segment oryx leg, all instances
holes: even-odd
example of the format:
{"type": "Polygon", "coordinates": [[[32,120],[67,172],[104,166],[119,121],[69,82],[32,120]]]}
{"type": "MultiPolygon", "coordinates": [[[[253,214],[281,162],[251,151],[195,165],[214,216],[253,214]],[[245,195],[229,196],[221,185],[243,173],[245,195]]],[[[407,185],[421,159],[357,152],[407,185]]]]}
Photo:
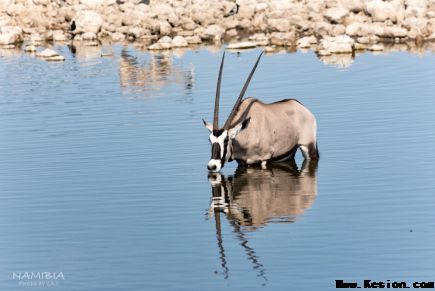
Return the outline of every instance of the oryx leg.
{"type": "Polygon", "coordinates": [[[305,160],[315,159],[318,159],[319,157],[318,151],[316,143],[312,142],[314,143],[310,143],[307,145],[300,145],[300,148],[305,160]]]}
{"type": "Polygon", "coordinates": [[[302,164],[301,168],[299,172],[301,174],[307,174],[311,176],[314,176],[317,170],[318,164],[318,160],[316,159],[311,159],[309,160],[304,160],[302,164]]]}
{"type": "Polygon", "coordinates": [[[264,169],[262,170],[267,169],[267,161],[262,161],[261,164],[261,168],[264,169]]]}
{"type": "Polygon", "coordinates": [[[237,163],[239,168],[243,168],[247,167],[247,163],[241,160],[236,160],[237,163]]]}

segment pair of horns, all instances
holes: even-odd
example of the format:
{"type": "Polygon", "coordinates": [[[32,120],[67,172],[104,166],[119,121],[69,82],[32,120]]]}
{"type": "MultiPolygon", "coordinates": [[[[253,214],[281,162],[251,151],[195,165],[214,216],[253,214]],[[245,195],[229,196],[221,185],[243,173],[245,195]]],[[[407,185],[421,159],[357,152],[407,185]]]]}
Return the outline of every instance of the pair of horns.
{"type": "MultiPolygon", "coordinates": [[[[264,54],[261,52],[253,68],[244,85],[240,94],[233,107],[231,112],[226,121],[223,128],[228,130],[234,117],[242,100],[247,89],[261,57],[264,54]]],[[[218,121],[219,117],[219,105],[220,91],[222,74],[225,55],[225,51],[222,57],[217,84],[215,102],[214,114],[213,125],[213,129],[219,129],[218,121]]]]}

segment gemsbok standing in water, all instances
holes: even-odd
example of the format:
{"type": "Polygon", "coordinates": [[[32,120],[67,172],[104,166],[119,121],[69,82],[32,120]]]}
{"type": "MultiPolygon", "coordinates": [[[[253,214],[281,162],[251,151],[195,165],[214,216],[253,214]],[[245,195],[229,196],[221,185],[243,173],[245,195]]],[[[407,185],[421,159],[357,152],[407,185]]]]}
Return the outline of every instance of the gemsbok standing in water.
{"type": "Polygon", "coordinates": [[[261,57],[263,51],[258,58],[250,74],[247,79],[239,96],[233,107],[231,112],[223,127],[219,128],[218,122],[219,116],[219,103],[221,80],[225,54],[223,54],[218,77],[215,101],[213,125],[203,120],[205,126],[211,133],[209,139],[212,146],[211,158],[207,166],[209,171],[219,172],[226,162],[235,160],[240,165],[247,165],[260,164],[264,168],[268,162],[283,161],[293,158],[297,149],[300,148],[305,159],[318,159],[319,157],[316,140],[316,120],[313,114],[303,105],[295,99],[286,99],[270,104],[266,104],[252,97],[242,100],[261,57]]]}

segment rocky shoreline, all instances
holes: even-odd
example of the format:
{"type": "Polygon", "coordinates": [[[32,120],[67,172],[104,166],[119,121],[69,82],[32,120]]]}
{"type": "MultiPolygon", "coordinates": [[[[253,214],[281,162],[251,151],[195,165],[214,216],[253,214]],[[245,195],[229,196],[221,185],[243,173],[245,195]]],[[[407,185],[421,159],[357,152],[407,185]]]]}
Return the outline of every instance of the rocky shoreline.
{"type": "Polygon", "coordinates": [[[99,41],[114,42],[134,41],[149,50],[164,50],[202,44],[215,44],[228,43],[227,49],[242,49],[262,46],[267,51],[273,51],[280,47],[314,49],[320,57],[336,54],[351,54],[359,50],[383,51],[385,44],[411,44],[418,47],[435,40],[435,0],[394,0],[390,1],[374,0],[237,0],[237,4],[233,1],[182,0],[177,1],[111,0],[1,0],[0,5],[0,47],[11,48],[24,43],[24,50],[33,51],[45,41],[73,42],[91,46],[99,45],[99,41]]]}

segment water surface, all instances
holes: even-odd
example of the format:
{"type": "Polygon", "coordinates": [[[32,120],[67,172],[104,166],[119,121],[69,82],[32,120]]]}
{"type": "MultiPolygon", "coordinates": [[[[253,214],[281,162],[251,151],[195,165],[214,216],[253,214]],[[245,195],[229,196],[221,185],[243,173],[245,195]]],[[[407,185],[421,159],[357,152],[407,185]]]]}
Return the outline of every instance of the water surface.
{"type": "MultiPolygon", "coordinates": [[[[210,148],[201,118],[212,119],[216,77],[222,50],[202,48],[188,51],[150,53],[127,46],[103,47],[113,56],[100,58],[101,48],[79,48],[75,51],[60,45],[57,50],[67,58],[64,63],[49,63],[19,52],[2,52],[0,61],[0,290],[245,290],[322,290],[335,289],[335,279],[361,282],[365,279],[400,281],[434,281],[435,199],[435,57],[430,52],[416,55],[405,52],[376,55],[368,53],[358,56],[348,68],[324,64],[312,53],[282,53],[263,56],[247,94],[271,102],[286,98],[297,98],[314,113],[318,121],[318,136],[321,159],[317,165],[303,165],[299,153],[296,165],[237,171],[234,163],[225,167],[221,174],[209,177],[206,169],[210,148]],[[12,277],[14,272],[62,272],[65,278],[55,286],[24,286],[22,281],[12,277]]],[[[232,106],[259,52],[227,53],[222,86],[221,123],[232,106]]]]}

